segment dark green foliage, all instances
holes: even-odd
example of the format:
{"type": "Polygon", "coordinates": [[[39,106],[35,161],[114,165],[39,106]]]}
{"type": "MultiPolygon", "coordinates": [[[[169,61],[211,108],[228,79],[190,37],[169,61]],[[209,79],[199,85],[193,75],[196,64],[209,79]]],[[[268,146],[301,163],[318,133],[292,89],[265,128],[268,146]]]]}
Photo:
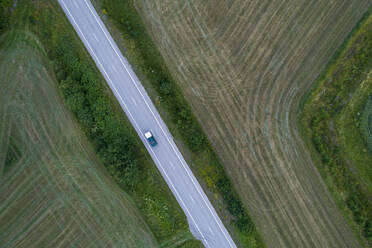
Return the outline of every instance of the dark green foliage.
{"type": "Polygon", "coordinates": [[[253,237],[257,242],[257,247],[263,247],[264,245],[252,221],[243,206],[217,157],[209,143],[196,118],[193,114],[179,87],[166,67],[165,63],[146,31],[132,1],[120,0],[100,0],[103,7],[118,26],[123,33],[125,38],[134,41],[136,48],[134,51],[136,58],[136,65],[146,77],[157,92],[160,97],[160,101],[162,106],[167,112],[180,134],[183,141],[197,158],[201,154],[210,153],[210,163],[213,164],[215,173],[213,182],[221,195],[226,205],[228,210],[233,217],[233,224],[239,231],[241,235],[253,237]]]}
{"type": "Polygon", "coordinates": [[[348,166],[344,159],[340,150],[337,144],[333,143],[331,138],[333,135],[329,129],[329,119],[325,117],[326,115],[321,114],[317,117],[313,117],[312,122],[312,139],[314,147],[320,155],[322,163],[326,167],[322,168],[332,175],[333,181],[337,188],[347,194],[347,197],[345,202],[347,207],[353,212],[353,220],[360,226],[365,237],[370,243],[372,240],[371,231],[364,228],[371,228],[369,224],[372,220],[372,207],[368,200],[368,196],[365,195],[360,188],[358,180],[351,174],[348,166]]]}
{"type": "Polygon", "coordinates": [[[372,95],[370,95],[370,96],[368,99],[363,111],[361,121],[361,130],[365,138],[367,146],[371,154],[372,152],[372,95]]]}
{"type": "Polygon", "coordinates": [[[159,92],[163,95],[167,96],[170,95],[174,95],[174,89],[172,87],[171,83],[167,77],[163,77],[165,78],[160,78],[158,83],[159,85],[159,92]]]}
{"type": "Polygon", "coordinates": [[[10,12],[13,2],[12,0],[0,0],[0,34],[6,30],[7,27],[8,29],[9,24],[10,12]]]}
{"type": "Polygon", "coordinates": [[[234,221],[235,225],[239,230],[241,232],[247,235],[251,235],[255,233],[256,231],[254,225],[254,224],[248,215],[247,215],[241,202],[234,191],[232,186],[230,182],[226,178],[222,178],[217,181],[217,186],[224,200],[227,204],[228,211],[235,217],[234,221]]]}
{"type": "Polygon", "coordinates": [[[122,27],[124,31],[132,37],[137,37],[140,32],[139,27],[139,26],[134,23],[130,15],[128,15],[125,13],[123,13],[123,15],[120,20],[121,27],[122,27]]]}
{"type": "Polygon", "coordinates": [[[57,60],[60,64],[56,64],[57,74],[60,80],[60,86],[66,103],[71,110],[76,115],[77,119],[84,128],[85,132],[95,145],[96,151],[111,174],[123,185],[127,187],[132,187],[140,171],[139,163],[137,163],[137,147],[133,133],[130,128],[118,119],[114,113],[110,101],[106,95],[102,94],[105,90],[99,81],[94,69],[88,64],[80,60],[79,56],[74,51],[72,42],[68,36],[64,36],[57,42],[56,53],[57,60]]]}
{"type": "MultiPolygon", "coordinates": [[[[372,231],[371,227],[372,217],[372,206],[369,197],[361,188],[359,181],[352,172],[338,144],[335,140],[336,134],[332,127],[337,117],[347,105],[351,95],[365,79],[367,73],[371,70],[372,52],[372,25],[369,24],[358,37],[347,53],[338,59],[337,67],[331,76],[326,79],[322,78],[319,80],[327,80],[322,87],[323,91],[316,99],[308,102],[310,107],[303,114],[302,121],[307,120],[306,126],[310,128],[311,132],[310,138],[315,149],[319,154],[322,165],[319,169],[331,177],[334,184],[339,192],[343,192],[345,196],[344,202],[346,206],[352,213],[352,218],[358,226],[369,245],[372,245],[372,231]]],[[[372,101],[370,98],[365,107],[362,120],[362,129],[371,143],[371,121],[372,117],[372,101]]],[[[359,127],[360,117],[356,116],[354,125],[359,127]]]]}

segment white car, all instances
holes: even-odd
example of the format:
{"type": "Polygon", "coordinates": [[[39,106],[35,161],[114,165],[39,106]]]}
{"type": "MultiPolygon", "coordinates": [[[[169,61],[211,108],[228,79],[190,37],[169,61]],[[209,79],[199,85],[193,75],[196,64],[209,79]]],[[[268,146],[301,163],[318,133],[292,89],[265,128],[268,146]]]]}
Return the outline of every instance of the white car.
{"type": "Polygon", "coordinates": [[[152,147],[156,146],[158,144],[153,135],[151,132],[152,131],[146,131],[144,134],[145,137],[149,143],[152,147]]]}

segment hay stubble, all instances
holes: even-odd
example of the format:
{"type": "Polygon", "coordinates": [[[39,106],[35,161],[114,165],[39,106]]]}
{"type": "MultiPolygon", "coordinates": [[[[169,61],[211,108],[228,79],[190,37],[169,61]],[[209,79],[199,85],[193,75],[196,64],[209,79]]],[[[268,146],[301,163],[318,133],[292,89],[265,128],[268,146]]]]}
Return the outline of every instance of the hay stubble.
{"type": "Polygon", "coordinates": [[[53,75],[48,73],[45,64],[48,60],[44,57],[42,47],[34,47],[37,43],[30,33],[15,31],[5,36],[0,53],[0,84],[1,88],[0,95],[0,241],[1,247],[126,247],[156,247],[156,241],[148,227],[127,195],[114,183],[95,156],[91,147],[74,122],[70,113],[64,108],[57,90],[57,84],[53,75]],[[6,169],[5,163],[10,163],[6,169]]]}
{"type": "Polygon", "coordinates": [[[245,1],[241,0],[205,1],[173,1],[169,0],[153,1],[135,1],[139,11],[173,74],[179,83],[203,127],[214,146],[239,193],[254,219],[268,247],[358,247],[357,242],[336,207],[311,161],[298,134],[296,120],[300,99],[329,61],[338,47],[371,4],[368,0],[352,1],[245,1]]]}

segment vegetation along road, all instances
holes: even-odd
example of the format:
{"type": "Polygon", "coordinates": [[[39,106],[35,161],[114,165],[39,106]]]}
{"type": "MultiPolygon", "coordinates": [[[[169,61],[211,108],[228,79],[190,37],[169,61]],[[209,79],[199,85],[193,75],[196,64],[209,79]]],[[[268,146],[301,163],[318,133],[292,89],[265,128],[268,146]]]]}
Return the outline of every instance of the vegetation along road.
{"type": "Polygon", "coordinates": [[[176,146],[169,132],[127,61],[122,55],[102,22],[95,11],[89,0],[80,1],[74,0],[58,0],[73,26],[96,63],[127,115],[152,157],[159,169],[187,216],[192,233],[203,242],[206,247],[214,248],[221,247],[236,247],[229,234],[222,223],[176,146]],[[153,147],[149,145],[143,134],[149,130],[153,133],[159,144],[153,147]]]}
{"type": "Polygon", "coordinates": [[[345,0],[281,0],[195,0],[191,1],[177,0],[142,0],[134,2],[151,36],[155,42],[177,82],[214,147],[233,183],[268,247],[360,247],[358,241],[339,210],[312,161],[299,133],[297,120],[300,100],[327,65],[339,47],[372,4],[370,0],[349,1],[345,0]]]}

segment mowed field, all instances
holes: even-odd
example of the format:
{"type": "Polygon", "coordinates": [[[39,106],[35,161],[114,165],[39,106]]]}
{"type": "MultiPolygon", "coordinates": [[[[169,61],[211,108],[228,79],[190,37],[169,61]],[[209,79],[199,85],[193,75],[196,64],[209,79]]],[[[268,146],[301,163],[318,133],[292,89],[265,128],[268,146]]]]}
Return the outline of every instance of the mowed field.
{"type": "Polygon", "coordinates": [[[50,72],[50,65],[37,38],[28,32],[13,31],[1,37],[0,64],[0,176],[0,244],[2,248],[13,247],[157,247],[155,239],[130,199],[110,178],[94,155],[90,146],[73,121],[70,113],[66,111],[61,102],[54,74],[50,72]]]}
{"type": "Polygon", "coordinates": [[[324,68],[355,25],[372,4],[370,0],[346,1],[339,0],[331,1],[326,0],[316,1],[294,0],[282,1],[258,0],[248,1],[240,0],[202,1],[164,0],[154,1],[144,0],[135,2],[140,13],[152,36],[212,143],[263,237],[268,247],[358,247],[359,245],[333,201],[312,162],[297,131],[297,118],[300,100],[324,68]]]}

